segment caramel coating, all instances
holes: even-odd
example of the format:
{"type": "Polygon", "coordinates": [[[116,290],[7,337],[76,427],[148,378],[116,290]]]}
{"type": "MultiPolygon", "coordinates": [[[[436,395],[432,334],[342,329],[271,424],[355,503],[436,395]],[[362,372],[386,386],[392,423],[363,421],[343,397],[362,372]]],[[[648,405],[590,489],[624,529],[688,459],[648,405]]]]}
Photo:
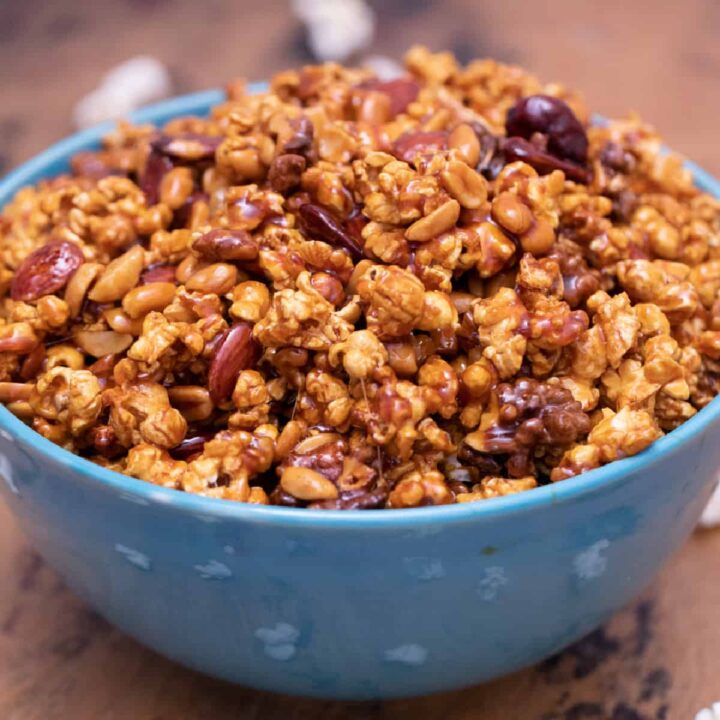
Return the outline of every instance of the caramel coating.
{"type": "Polygon", "coordinates": [[[689,172],[636,117],[595,128],[576,93],[488,59],[461,66],[451,54],[414,47],[406,55],[407,76],[383,82],[364,70],[328,65],[281,73],[259,96],[235,93],[206,118],[177,118],[161,129],[120,124],[99,150],[74,157],[71,173],[21,190],[0,215],[0,400],[42,435],[72,451],[150,483],[239,502],[330,509],[405,508],[493,499],[559,481],[636,453],[701,410],[720,389],[720,202],[696,190],[689,172]]]}

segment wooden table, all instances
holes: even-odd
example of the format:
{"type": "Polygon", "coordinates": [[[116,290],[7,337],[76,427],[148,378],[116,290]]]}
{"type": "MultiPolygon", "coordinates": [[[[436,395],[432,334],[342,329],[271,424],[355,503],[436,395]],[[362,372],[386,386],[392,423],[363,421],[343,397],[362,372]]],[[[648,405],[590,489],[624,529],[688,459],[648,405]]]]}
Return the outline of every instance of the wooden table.
{"type": "MultiPolygon", "coordinates": [[[[213,681],[173,665],[115,631],[69,593],[20,536],[4,507],[0,507],[0,720],[193,720],[346,718],[532,720],[692,720],[696,712],[720,698],[720,531],[697,533],[642,597],[607,625],[551,661],[503,680],[466,691],[416,700],[366,704],[325,703],[282,698],[213,681]]],[[[580,3],[569,1],[483,3],[459,0],[379,0],[375,4],[381,17],[374,52],[391,54],[415,41],[453,50],[465,59],[486,54],[525,65],[541,75],[584,89],[591,107],[609,116],[636,109],[660,128],[670,144],[720,174],[717,116],[720,109],[720,4],[713,0],[647,0],[580,3]]],[[[26,0],[0,3],[0,173],[70,131],[70,115],[75,101],[95,85],[100,75],[116,63],[144,51],[154,54],[172,67],[178,93],[208,87],[240,74],[256,80],[274,71],[309,60],[298,24],[288,15],[285,1],[241,2],[229,0],[85,0],[59,3],[26,0]]]]}

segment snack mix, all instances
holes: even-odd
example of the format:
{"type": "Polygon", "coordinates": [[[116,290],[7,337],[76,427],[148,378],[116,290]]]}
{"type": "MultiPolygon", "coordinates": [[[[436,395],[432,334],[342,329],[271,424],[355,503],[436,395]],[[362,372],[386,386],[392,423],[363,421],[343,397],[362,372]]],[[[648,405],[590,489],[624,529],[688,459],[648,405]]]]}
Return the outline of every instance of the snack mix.
{"type": "Polygon", "coordinates": [[[228,98],[205,118],[179,117],[161,128],[122,124],[105,139],[101,150],[76,154],[70,173],[21,190],[0,216],[0,400],[45,438],[98,464],[157,485],[240,502],[329,509],[405,508],[489,499],[557,482],[636,453],[691,417],[717,394],[720,381],[720,202],[697,190],[678,156],[663,152],[657,133],[636,119],[593,125],[580,97],[558,85],[545,85],[519,68],[481,59],[461,68],[452,55],[415,47],[406,54],[406,76],[382,81],[366,71],[330,64],[277,74],[266,93],[248,94],[240,81],[228,87],[228,98]]]}

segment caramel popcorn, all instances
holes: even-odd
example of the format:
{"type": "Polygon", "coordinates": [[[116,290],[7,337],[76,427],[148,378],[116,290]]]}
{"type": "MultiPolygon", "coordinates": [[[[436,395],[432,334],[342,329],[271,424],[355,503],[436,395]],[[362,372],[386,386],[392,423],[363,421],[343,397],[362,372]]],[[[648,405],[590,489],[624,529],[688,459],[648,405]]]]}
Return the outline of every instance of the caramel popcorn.
{"type": "Polygon", "coordinates": [[[560,481],[639,452],[698,412],[720,392],[720,202],[698,191],[678,156],[664,153],[657,133],[634,116],[596,127],[578,94],[491,60],[477,60],[462,68],[452,55],[416,47],[407,52],[405,76],[383,82],[367,71],[330,64],[281,73],[264,93],[249,96],[238,83],[207,118],[177,118],[161,128],[120,124],[98,151],[77,154],[70,173],[21,190],[0,214],[0,400],[43,436],[97,463],[164,487],[242,502],[326,509],[404,508],[488,500],[560,481]]]}

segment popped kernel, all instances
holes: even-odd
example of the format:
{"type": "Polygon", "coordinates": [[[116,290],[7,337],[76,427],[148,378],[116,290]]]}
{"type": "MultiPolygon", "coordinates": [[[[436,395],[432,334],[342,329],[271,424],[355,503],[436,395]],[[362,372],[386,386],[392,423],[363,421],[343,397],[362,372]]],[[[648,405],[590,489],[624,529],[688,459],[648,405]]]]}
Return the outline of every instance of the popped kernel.
{"type": "Polygon", "coordinates": [[[462,67],[451,54],[414,47],[406,54],[406,76],[387,82],[367,71],[326,64],[277,75],[266,92],[250,96],[238,83],[207,118],[175,118],[159,129],[119,124],[98,150],[77,154],[70,174],[21,190],[0,214],[0,401],[45,437],[102,465],[158,485],[238,502],[327,509],[404,508],[491,500],[567,479],[638,452],[694,415],[720,392],[720,201],[700,192],[677,156],[661,152],[660,137],[635,116],[596,127],[578,95],[556,84],[545,84],[520,68],[482,59],[462,67]]]}

